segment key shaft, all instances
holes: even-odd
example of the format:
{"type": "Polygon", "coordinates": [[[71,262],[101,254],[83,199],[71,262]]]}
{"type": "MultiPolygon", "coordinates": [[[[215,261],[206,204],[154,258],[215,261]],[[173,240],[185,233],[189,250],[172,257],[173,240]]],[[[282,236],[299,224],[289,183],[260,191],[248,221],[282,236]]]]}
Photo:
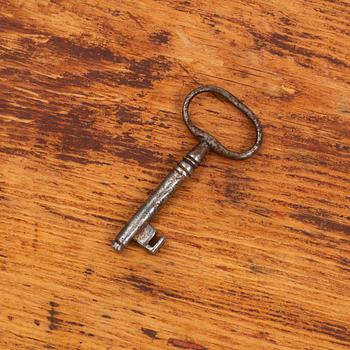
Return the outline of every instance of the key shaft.
{"type": "Polygon", "coordinates": [[[114,249],[120,252],[134,238],[134,239],[151,253],[156,253],[164,242],[165,238],[161,237],[158,242],[153,246],[157,249],[152,249],[148,241],[146,246],[140,237],[145,229],[144,235],[150,234],[150,231],[154,235],[149,226],[150,222],[160,209],[187,177],[189,177],[202,161],[209,150],[209,145],[205,142],[201,142],[186,155],[168,175],[153,193],[149,197],[146,201],[128,222],[116,237],[113,243],[114,249]]]}

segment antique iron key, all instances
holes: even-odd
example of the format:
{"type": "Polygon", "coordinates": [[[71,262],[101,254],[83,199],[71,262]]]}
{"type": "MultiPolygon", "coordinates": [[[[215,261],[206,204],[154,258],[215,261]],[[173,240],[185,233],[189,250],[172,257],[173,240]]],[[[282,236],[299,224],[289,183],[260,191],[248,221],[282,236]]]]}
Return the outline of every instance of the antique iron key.
{"type": "Polygon", "coordinates": [[[221,155],[237,160],[245,159],[251,156],[260,148],[262,141],[262,129],[260,121],[252,111],[235,97],[223,88],[212,86],[203,86],[195,89],[188,94],[185,99],[183,105],[183,117],[185,122],[191,133],[199,139],[199,144],[190,151],[178,164],[173,171],[169,174],[128,222],[116,237],[113,243],[113,248],[119,252],[133,239],[149,252],[153,254],[157,253],[164,243],[166,238],[160,237],[154,244],[156,231],[150,224],[151,220],[162,206],[187,177],[193,172],[202,161],[209,150],[212,150],[221,155]],[[241,111],[253,122],[256,130],[256,140],[254,145],[247,151],[240,153],[233,152],[225,147],[214,137],[194,125],[190,119],[189,110],[189,106],[192,99],[197,95],[205,92],[209,92],[221,96],[241,111]]]}

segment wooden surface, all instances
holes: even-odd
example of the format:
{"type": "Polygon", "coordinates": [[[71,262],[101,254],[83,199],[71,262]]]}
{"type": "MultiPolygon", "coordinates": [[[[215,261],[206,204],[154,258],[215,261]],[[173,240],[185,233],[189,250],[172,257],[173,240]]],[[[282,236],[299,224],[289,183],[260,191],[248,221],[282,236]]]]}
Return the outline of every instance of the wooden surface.
{"type": "MultiPolygon", "coordinates": [[[[143,349],[242,350],[263,349],[344,350],[350,347],[349,254],[350,213],[349,154],[350,149],[349,50],[350,3],[346,0],[240,1],[122,1],[0,0],[0,349],[143,349]],[[151,256],[133,244],[120,255],[111,249],[111,240],[150,192],[196,142],[181,120],[181,103],[187,92],[201,84],[214,84],[226,88],[252,108],[263,122],[265,135],[264,144],[258,155],[246,161],[233,161],[211,154],[154,221],[154,226],[169,239],[158,256],[151,256]]],[[[233,148],[242,149],[253,140],[253,130],[239,113],[214,97],[199,97],[192,109],[194,121],[219,136],[221,141],[233,148]]]]}

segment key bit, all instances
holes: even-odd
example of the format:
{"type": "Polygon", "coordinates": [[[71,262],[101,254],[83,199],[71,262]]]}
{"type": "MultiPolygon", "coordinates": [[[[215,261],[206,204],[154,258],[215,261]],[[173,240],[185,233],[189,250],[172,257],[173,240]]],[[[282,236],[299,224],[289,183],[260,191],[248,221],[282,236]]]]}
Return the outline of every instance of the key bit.
{"type": "Polygon", "coordinates": [[[163,245],[165,242],[165,237],[160,237],[154,245],[149,244],[151,240],[155,237],[156,233],[156,229],[154,229],[149,223],[141,232],[136,234],[133,238],[135,240],[144,248],[149,252],[152,254],[156,254],[163,245]]]}

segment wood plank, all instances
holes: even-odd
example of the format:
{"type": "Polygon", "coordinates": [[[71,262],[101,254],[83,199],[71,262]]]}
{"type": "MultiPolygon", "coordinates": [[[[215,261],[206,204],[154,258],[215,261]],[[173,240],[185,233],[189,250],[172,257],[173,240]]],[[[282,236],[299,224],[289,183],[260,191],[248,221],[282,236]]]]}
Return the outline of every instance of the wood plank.
{"type": "MultiPolygon", "coordinates": [[[[0,4],[0,349],[217,349],[342,350],[350,347],[349,254],[350,213],[349,154],[350,147],[349,38],[350,3],[346,1],[314,0],[273,1],[173,1],[161,0],[117,1],[9,0],[0,4]],[[111,240],[151,191],[196,142],[182,122],[181,105],[186,93],[201,84],[213,84],[226,88],[253,109],[263,123],[265,139],[261,152],[246,161],[236,162],[211,154],[156,218],[154,226],[169,239],[158,256],[150,256],[134,244],[119,255],[111,249],[111,240]]],[[[254,137],[252,128],[236,110],[210,96],[200,96],[191,109],[194,121],[219,137],[221,141],[232,148],[243,149],[254,137]]]]}

